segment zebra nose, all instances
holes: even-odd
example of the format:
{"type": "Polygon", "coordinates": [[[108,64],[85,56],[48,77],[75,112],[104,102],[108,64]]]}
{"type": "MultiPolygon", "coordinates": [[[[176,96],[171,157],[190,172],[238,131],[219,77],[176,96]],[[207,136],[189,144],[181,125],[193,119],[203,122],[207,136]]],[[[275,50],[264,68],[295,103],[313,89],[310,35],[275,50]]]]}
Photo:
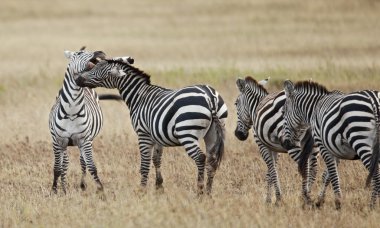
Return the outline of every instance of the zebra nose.
{"type": "Polygon", "coordinates": [[[133,64],[134,63],[134,59],[132,57],[128,57],[127,61],[128,61],[129,64],[133,64]]]}
{"type": "Polygon", "coordinates": [[[84,86],[84,82],[85,82],[84,78],[81,76],[79,76],[75,78],[75,83],[79,86],[84,86]]]}
{"type": "Polygon", "coordinates": [[[249,134],[247,133],[243,133],[245,132],[239,131],[237,128],[235,131],[235,135],[239,140],[243,141],[247,139],[249,134]]]}

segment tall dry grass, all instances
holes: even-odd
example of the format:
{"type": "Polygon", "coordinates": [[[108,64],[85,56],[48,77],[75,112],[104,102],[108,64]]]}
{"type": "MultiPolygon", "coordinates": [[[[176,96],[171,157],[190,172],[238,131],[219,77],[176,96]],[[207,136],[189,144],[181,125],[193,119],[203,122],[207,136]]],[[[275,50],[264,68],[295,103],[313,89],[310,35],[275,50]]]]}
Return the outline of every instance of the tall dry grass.
{"type": "MultiPolygon", "coordinates": [[[[277,1],[244,0],[240,1],[176,1],[170,0],[148,1],[46,1],[5,0],[0,2],[0,52],[2,56],[0,63],[0,226],[82,227],[169,226],[192,227],[321,227],[377,227],[380,221],[379,210],[368,211],[370,190],[364,189],[365,169],[358,161],[343,161],[339,169],[342,182],[343,208],[340,212],[333,209],[333,196],[330,188],[325,207],[320,210],[301,210],[300,179],[294,163],[285,155],[280,156],[279,169],[284,201],[280,208],[265,204],[265,166],[251,137],[243,144],[233,137],[236,118],[233,102],[237,95],[235,81],[238,76],[251,75],[259,79],[270,76],[269,91],[281,90],[283,80],[287,78],[295,80],[311,78],[326,85],[330,89],[349,91],[367,88],[379,89],[380,63],[379,2],[370,0],[304,1],[297,0],[277,1]],[[161,194],[154,192],[154,173],[152,169],[147,195],[141,197],[137,192],[139,180],[139,155],[136,136],[131,127],[128,110],[124,104],[115,102],[101,102],[105,119],[105,125],[96,141],[94,154],[100,177],[104,182],[107,201],[98,200],[92,178],[87,177],[89,189],[83,193],[78,186],[80,174],[78,149],[70,148],[69,191],[67,195],[50,196],[53,159],[48,124],[48,115],[56,94],[61,86],[67,61],[63,56],[63,49],[75,50],[86,44],[90,50],[102,50],[111,55],[130,55],[135,57],[137,66],[152,75],[152,82],[165,87],[174,88],[201,83],[213,85],[225,99],[230,111],[227,126],[226,156],[215,178],[213,199],[197,200],[195,190],[196,170],[193,162],[181,148],[165,148],[162,168],[165,192],[161,194]]],[[[320,186],[320,179],[312,191],[315,198],[320,186]]],[[[99,88],[99,92],[115,92],[99,88]]],[[[321,161],[320,170],[325,167],[321,161]]]]}

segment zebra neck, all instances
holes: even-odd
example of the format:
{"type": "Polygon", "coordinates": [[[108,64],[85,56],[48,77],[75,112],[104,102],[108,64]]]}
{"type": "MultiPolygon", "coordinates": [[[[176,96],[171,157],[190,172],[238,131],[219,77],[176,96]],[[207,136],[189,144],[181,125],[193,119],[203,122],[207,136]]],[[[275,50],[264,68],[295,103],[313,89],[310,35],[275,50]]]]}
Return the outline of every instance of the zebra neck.
{"type": "MultiPolygon", "coordinates": [[[[135,106],[139,105],[144,96],[149,95],[152,90],[160,90],[161,88],[150,84],[147,80],[146,77],[141,77],[138,75],[127,75],[119,79],[119,81],[117,87],[121,96],[131,111],[133,110],[135,106]]],[[[149,98],[152,99],[152,97],[149,98]]]]}
{"type": "Polygon", "coordinates": [[[65,116],[70,117],[79,115],[80,112],[83,111],[85,102],[84,101],[84,90],[87,88],[83,88],[77,85],[70,74],[66,73],[65,76],[62,89],[60,91],[60,98],[61,110],[65,116]]]}
{"type": "Polygon", "coordinates": [[[303,122],[309,125],[310,125],[313,120],[315,117],[316,111],[316,107],[318,103],[326,94],[311,94],[305,99],[299,100],[303,102],[301,102],[298,104],[301,109],[302,115],[304,119],[303,118],[303,122]]]}

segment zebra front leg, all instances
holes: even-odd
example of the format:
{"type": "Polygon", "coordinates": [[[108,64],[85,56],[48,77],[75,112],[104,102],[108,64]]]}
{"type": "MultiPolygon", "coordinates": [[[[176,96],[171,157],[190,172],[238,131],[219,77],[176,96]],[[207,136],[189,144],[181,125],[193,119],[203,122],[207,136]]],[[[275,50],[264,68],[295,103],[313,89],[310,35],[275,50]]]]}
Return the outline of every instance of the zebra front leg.
{"type": "Polygon", "coordinates": [[[97,192],[99,193],[103,193],[103,186],[97,173],[97,169],[93,159],[93,153],[92,142],[90,141],[85,141],[87,142],[83,142],[79,147],[81,155],[83,158],[89,171],[97,185],[97,192]]]}
{"type": "Polygon", "coordinates": [[[141,180],[140,184],[141,190],[144,194],[145,193],[150,169],[150,165],[152,157],[152,153],[153,145],[154,144],[151,139],[148,135],[144,135],[140,134],[138,135],[139,139],[139,144],[140,156],[141,160],[140,167],[141,180]]]}
{"type": "Polygon", "coordinates": [[[163,185],[163,179],[161,173],[161,169],[160,171],[161,164],[162,150],[163,150],[162,146],[155,144],[155,145],[153,148],[153,163],[155,167],[156,173],[156,180],[155,187],[156,185],[156,190],[161,189],[163,189],[162,183],[163,185]]]}
{"type": "MultiPolygon", "coordinates": [[[[323,147],[321,148],[320,146],[320,150],[322,157],[324,160],[327,167],[328,173],[327,171],[328,175],[326,178],[325,184],[325,188],[327,187],[330,181],[331,181],[335,196],[335,206],[338,211],[341,207],[341,200],[342,196],[340,187],[340,183],[338,174],[337,169],[337,162],[335,158],[323,147]]],[[[318,207],[322,205],[324,200],[324,192],[323,194],[323,198],[321,198],[321,193],[320,196],[316,205],[318,207]]]]}
{"type": "MultiPolygon", "coordinates": [[[[270,178],[269,177],[270,183],[267,179],[268,183],[268,186],[273,184],[273,185],[275,189],[276,199],[276,203],[274,204],[278,205],[281,201],[282,198],[281,193],[280,182],[279,184],[278,176],[276,168],[276,162],[275,155],[271,154],[274,152],[268,150],[267,148],[260,143],[259,146],[260,153],[268,168],[268,171],[270,178]]],[[[271,202],[271,192],[267,192],[267,197],[266,202],[271,202]]],[[[270,190],[270,186],[266,189],[270,190]]]]}
{"type": "Polygon", "coordinates": [[[58,145],[53,142],[54,160],[54,167],[53,169],[54,175],[52,187],[52,192],[55,194],[57,194],[57,183],[60,176],[61,176],[62,168],[63,157],[64,149],[63,149],[58,145]]]}
{"type": "Polygon", "coordinates": [[[81,183],[80,181],[80,186],[83,191],[85,191],[87,187],[87,184],[85,183],[86,171],[86,163],[81,153],[80,154],[80,163],[82,172],[81,183]]]}
{"type": "Polygon", "coordinates": [[[314,147],[314,151],[311,155],[309,159],[309,171],[308,182],[308,186],[309,194],[310,194],[312,186],[316,179],[317,171],[318,171],[317,169],[318,163],[317,165],[317,160],[319,152],[320,151],[315,150],[315,148],[314,147]]]}
{"type": "Polygon", "coordinates": [[[63,192],[66,194],[66,176],[68,168],[69,160],[69,159],[67,151],[64,151],[63,154],[62,164],[61,179],[61,184],[63,192]]]}
{"type": "MultiPolygon", "coordinates": [[[[309,194],[309,177],[308,179],[310,172],[310,165],[309,161],[307,161],[306,170],[302,171],[301,175],[302,177],[302,192],[303,202],[303,206],[307,205],[311,205],[312,201],[309,194]]],[[[297,147],[288,151],[290,157],[298,164],[298,163],[300,159],[301,152],[301,148],[297,147]]]]}

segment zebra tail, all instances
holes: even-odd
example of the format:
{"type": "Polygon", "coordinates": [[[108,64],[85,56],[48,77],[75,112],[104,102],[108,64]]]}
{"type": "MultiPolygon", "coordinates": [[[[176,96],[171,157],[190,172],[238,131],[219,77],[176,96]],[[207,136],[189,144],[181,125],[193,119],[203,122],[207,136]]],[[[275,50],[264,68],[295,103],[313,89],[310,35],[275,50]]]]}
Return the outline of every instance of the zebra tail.
{"type": "Polygon", "coordinates": [[[301,152],[300,157],[298,163],[298,170],[302,177],[305,178],[307,177],[308,171],[308,160],[313,151],[314,145],[314,140],[312,134],[310,126],[306,131],[302,141],[301,142],[301,152]]]}
{"type": "Polygon", "coordinates": [[[380,149],[379,136],[380,138],[379,129],[380,125],[379,114],[379,110],[376,104],[376,102],[372,102],[376,124],[376,132],[372,148],[371,162],[370,163],[369,174],[366,181],[366,187],[369,187],[371,183],[372,177],[373,179],[374,174],[378,172],[379,167],[378,167],[380,155],[380,149]]]}
{"type": "Polygon", "coordinates": [[[216,161],[215,167],[218,168],[219,168],[220,165],[224,155],[224,146],[225,134],[224,125],[220,120],[219,118],[215,113],[212,118],[213,118],[213,123],[211,123],[215,126],[216,134],[216,142],[212,148],[211,149],[213,155],[211,156],[215,155],[215,163],[216,161]]]}
{"type": "Polygon", "coordinates": [[[99,100],[116,100],[121,101],[122,99],[120,95],[110,94],[100,94],[99,96],[98,94],[99,100]]]}

